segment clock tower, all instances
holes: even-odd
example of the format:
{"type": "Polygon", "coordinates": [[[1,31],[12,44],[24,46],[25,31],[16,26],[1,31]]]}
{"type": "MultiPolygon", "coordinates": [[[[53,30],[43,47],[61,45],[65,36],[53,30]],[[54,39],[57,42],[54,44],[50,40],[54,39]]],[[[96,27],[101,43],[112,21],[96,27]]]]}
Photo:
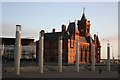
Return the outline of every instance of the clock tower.
{"type": "MultiPolygon", "coordinates": [[[[78,24],[77,25],[78,25],[78,29],[80,33],[80,36],[86,37],[86,36],[90,36],[90,21],[87,21],[87,19],[86,20],[85,14],[83,9],[83,14],[82,14],[82,17],[81,20],[78,20],[78,24]]],[[[85,8],[84,8],[85,9],[85,8]]]]}

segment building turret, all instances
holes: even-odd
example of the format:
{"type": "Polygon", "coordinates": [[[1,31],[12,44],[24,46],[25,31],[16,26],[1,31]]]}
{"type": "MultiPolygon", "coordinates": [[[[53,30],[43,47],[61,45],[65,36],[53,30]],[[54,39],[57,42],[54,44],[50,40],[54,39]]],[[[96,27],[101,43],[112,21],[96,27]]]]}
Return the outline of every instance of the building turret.
{"type": "Polygon", "coordinates": [[[97,37],[95,33],[94,36],[94,44],[96,44],[97,37]]]}
{"type": "Polygon", "coordinates": [[[54,29],[53,27],[52,32],[55,33],[55,28],[54,29]]]}
{"type": "MultiPolygon", "coordinates": [[[[90,36],[90,21],[87,21],[86,17],[85,17],[85,13],[83,9],[83,14],[82,14],[82,17],[81,20],[78,20],[78,24],[77,25],[78,25],[78,29],[80,34],[78,35],[83,36],[83,37],[90,36]]],[[[84,8],[85,9],[85,8],[84,8]]]]}
{"type": "Polygon", "coordinates": [[[62,26],[62,31],[63,33],[66,32],[66,25],[64,23],[62,26]]]}

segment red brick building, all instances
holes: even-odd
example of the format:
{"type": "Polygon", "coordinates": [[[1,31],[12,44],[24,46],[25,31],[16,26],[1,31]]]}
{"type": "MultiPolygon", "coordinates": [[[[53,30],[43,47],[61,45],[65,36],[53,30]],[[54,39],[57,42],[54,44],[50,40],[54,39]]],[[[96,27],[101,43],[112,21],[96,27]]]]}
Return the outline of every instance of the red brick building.
{"type": "MultiPolygon", "coordinates": [[[[83,63],[90,63],[91,61],[91,49],[90,45],[91,47],[90,38],[91,38],[93,43],[95,44],[95,62],[100,62],[100,54],[101,48],[99,40],[98,35],[94,34],[94,39],[92,39],[92,37],[90,37],[90,21],[87,21],[87,20],[84,13],[83,12],[82,18],[79,20],[74,22],[70,22],[67,29],[66,30],[66,25],[63,24],[61,28],[62,28],[61,32],[55,32],[55,29],[51,30],[53,31],[49,33],[45,33],[44,36],[44,61],[47,62],[57,62],[58,60],[58,40],[61,35],[63,38],[63,63],[70,63],[70,64],[74,63],[76,58],[75,59],[76,55],[76,41],[79,41],[79,47],[80,53],[79,57],[81,59],[79,59],[80,61],[78,62],[83,63]]],[[[39,41],[37,41],[36,44],[36,49],[37,59],[38,57],[38,51],[39,47],[38,45],[39,41]]]]}

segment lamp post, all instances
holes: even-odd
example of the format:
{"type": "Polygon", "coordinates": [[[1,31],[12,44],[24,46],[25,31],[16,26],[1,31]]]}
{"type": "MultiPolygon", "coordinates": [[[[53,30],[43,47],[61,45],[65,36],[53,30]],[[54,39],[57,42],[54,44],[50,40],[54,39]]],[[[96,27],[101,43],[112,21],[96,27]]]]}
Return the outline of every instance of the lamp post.
{"type": "MultiPolygon", "coordinates": [[[[110,45],[109,40],[105,40],[107,41],[108,41],[107,44],[107,71],[110,71],[110,45]]],[[[106,39],[102,39],[104,40],[106,39]]]]}

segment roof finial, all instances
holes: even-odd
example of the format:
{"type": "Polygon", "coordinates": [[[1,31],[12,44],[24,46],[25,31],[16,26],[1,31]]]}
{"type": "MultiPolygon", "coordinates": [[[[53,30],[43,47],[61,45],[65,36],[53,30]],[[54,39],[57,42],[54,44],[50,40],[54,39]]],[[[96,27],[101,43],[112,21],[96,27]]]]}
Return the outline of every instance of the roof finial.
{"type": "Polygon", "coordinates": [[[86,20],[85,13],[85,7],[83,7],[83,12],[81,20],[86,20]]]}
{"type": "Polygon", "coordinates": [[[97,35],[98,37],[98,33],[97,31],[97,35]]]}
{"type": "Polygon", "coordinates": [[[85,7],[83,7],[83,15],[85,12],[85,7]]]}
{"type": "Polygon", "coordinates": [[[74,20],[75,22],[76,24],[76,20],[74,20]]]}
{"type": "Polygon", "coordinates": [[[70,24],[70,19],[69,22],[70,24]]]}

